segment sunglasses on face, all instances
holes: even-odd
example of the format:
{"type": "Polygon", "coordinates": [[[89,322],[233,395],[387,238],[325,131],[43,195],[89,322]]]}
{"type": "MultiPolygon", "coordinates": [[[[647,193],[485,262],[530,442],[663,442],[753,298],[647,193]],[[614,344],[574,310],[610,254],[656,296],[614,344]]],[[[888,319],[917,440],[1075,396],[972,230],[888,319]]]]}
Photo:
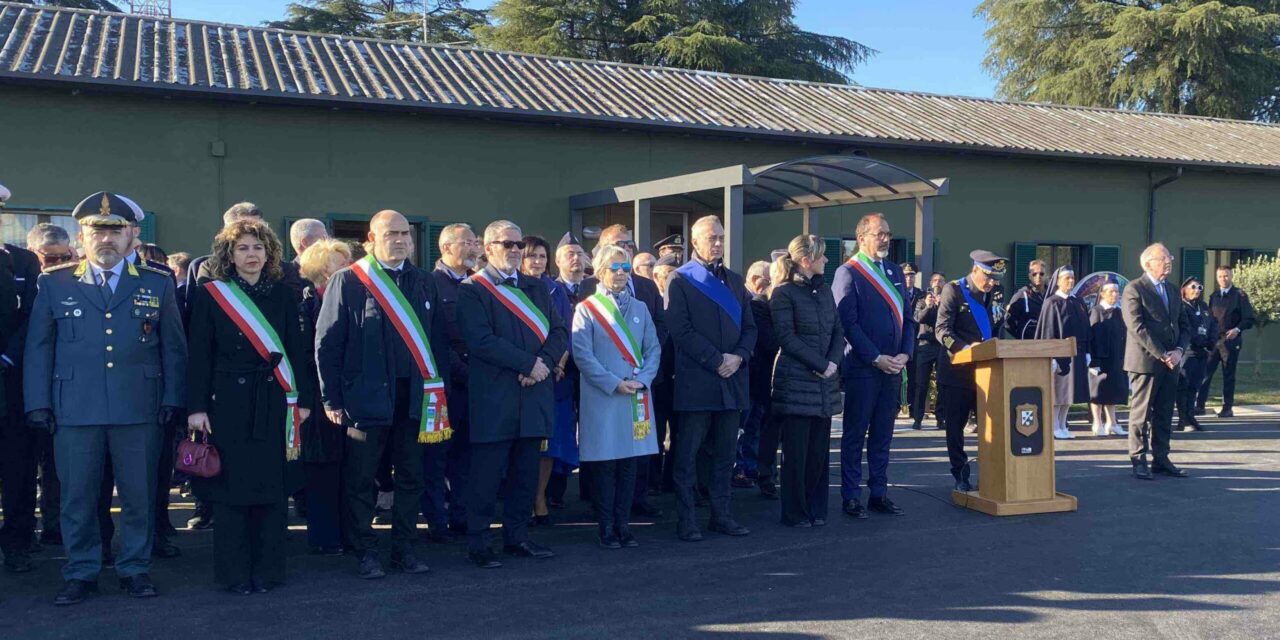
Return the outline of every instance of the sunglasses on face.
{"type": "Polygon", "coordinates": [[[1189,289],[1194,290],[1203,290],[1203,286],[1196,284],[1191,284],[1193,285],[1189,285],[1189,289]]]}
{"type": "Polygon", "coordinates": [[[43,263],[50,265],[66,263],[75,259],[75,255],[70,253],[60,254],[50,254],[42,252],[37,252],[41,258],[43,263]]]}
{"type": "Polygon", "coordinates": [[[1033,278],[1039,277],[1043,277],[1045,276],[1045,272],[1040,271],[1042,272],[1031,272],[1030,275],[1033,278]]]}
{"type": "Polygon", "coordinates": [[[610,264],[609,269],[615,272],[620,271],[626,273],[630,273],[632,269],[632,264],[627,262],[615,262],[610,264]]]}
{"type": "Polygon", "coordinates": [[[496,244],[501,245],[503,249],[508,251],[515,250],[524,250],[526,244],[522,241],[501,240],[503,241],[493,241],[488,244],[496,244]]]}

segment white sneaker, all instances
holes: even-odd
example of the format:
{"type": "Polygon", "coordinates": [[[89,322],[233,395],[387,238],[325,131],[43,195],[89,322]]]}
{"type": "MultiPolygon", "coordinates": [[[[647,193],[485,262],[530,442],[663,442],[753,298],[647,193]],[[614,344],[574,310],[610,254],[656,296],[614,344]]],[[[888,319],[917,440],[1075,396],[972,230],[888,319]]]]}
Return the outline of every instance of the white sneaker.
{"type": "Polygon", "coordinates": [[[1103,424],[1093,424],[1092,431],[1095,436],[1104,437],[1108,435],[1107,427],[1103,424]]]}
{"type": "Polygon", "coordinates": [[[1074,439],[1075,436],[1067,429],[1054,429],[1054,435],[1055,439],[1074,439]]]}
{"type": "Polygon", "coordinates": [[[1109,426],[1109,428],[1114,435],[1121,436],[1127,436],[1128,434],[1126,430],[1117,423],[1109,426]]]}

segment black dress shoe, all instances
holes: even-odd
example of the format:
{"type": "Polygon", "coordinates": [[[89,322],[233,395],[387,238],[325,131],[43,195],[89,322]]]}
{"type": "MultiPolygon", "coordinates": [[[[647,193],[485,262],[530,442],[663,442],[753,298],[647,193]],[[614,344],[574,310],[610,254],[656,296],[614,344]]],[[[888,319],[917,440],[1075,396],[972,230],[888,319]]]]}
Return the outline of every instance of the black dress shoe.
{"type": "Polygon", "coordinates": [[[5,555],[3,564],[6,571],[10,573],[26,573],[32,571],[34,567],[33,561],[28,553],[12,552],[5,555]]]}
{"type": "Polygon", "coordinates": [[[912,430],[922,430],[922,421],[918,420],[917,420],[913,422],[912,426],[912,430]]]}
{"type": "Polygon", "coordinates": [[[125,591],[130,596],[136,598],[146,598],[155,597],[159,594],[148,574],[143,573],[129,577],[121,577],[119,582],[121,590],[125,591]]]}
{"type": "Polygon", "coordinates": [[[663,510],[654,506],[647,501],[643,501],[632,506],[631,513],[637,516],[649,518],[661,518],[663,515],[663,510]]]}
{"type": "Polygon", "coordinates": [[[246,596],[254,594],[254,589],[252,583],[241,583],[239,584],[235,584],[227,587],[227,591],[236,595],[246,596]]]}
{"type": "Polygon", "coordinates": [[[527,541],[514,545],[504,545],[503,549],[504,553],[518,557],[522,557],[540,559],[545,559],[554,557],[554,552],[549,549],[531,541],[527,541]]]}
{"type": "Polygon", "coordinates": [[[1164,462],[1158,462],[1152,465],[1151,469],[1151,473],[1170,476],[1170,477],[1185,478],[1189,476],[1188,472],[1177,467],[1171,462],[1166,461],[1164,462]]]}
{"type": "Polygon", "coordinates": [[[772,481],[764,481],[759,484],[760,493],[763,498],[770,500],[778,500],[779,498],[777,487],[772,481]]]}
{"type": "Polygon", "coordinates": [[[690,542],[695,542],[702,541],[704,537],[700,530],[691,527],[690,529],[678,530],[678,537],[681,541],[690,542]]]}
{"type": "Polygon", "coordinates": [[[417,557],[411,550],[399,553],[393,553],[391,557],[391,568],[407,574],[418,574],[427,573],[429,569],[428,565],[417,557]]]}
{"type": "Polygon", "coordinates": [[[961,479],[963,480],[958,480],[954,486],[954,491],[965,492],[970,492],[974,490],[970,482],[966,479],[961,479]]]}
{"type": "Polygon", "coordinates": [[[869,517],[868,513],[858,500],[854,499],[844,501],[842,508],[845,514],[858,519],[865,519],[869,517]]]}
{"type": "Polygon", "coordinates": [[[601,547],[607,549],[619,549],[623,548],[616,534],[608,532],[598,536],[598,542],[601,547]]]}
{"type": "Polygon", "coordinates": [[[366,552],[361,559],[358,566],[358,576],[362,579],[379,579],[385,577],[386,574],[375,552],[366,552]]]}
{"type": "Polygon", "coordinates": [[[153,547],[153,555],[159,558],[166,559],[176,558],[182,555],[181,549],[165,538],[156,538],[153,547]]]}
{"type": "Polygon", "coordinates": [[[497,560],[493,552],[487,549],[482,551],[472,551],[468,553],[468,560],[478,568],[487,569],[498,568],[502,566],[501,562],[497,560]]]}
{"type": "Polygon", "coordinates": [[[745,536],[750,534],[750,530],[730,518],[719,522],[713,521],[708,523],[707,530],[731,536],[745,536]]]}
{"type": "Polygon", "coordinates": [[[1133,475],[1136,479],[1145,480],[1152,480],[1153,478],[1152,472],[1148,464],[1145,459],[1141,459],[1132,461],[1133,467],[1133,475]]]}
{"type": "Polygon", "coordinates": [[[82,602],[89,594],[98,592],[98,584],[94,582],[71,579],[66,581],[63,587],[55,596],[54,604],[60,606],[75,604],[82,602]]]}
{"type": "Polygon", "coordinates": [[[906,513],[886,496],[879,498],[870,498],[867,505],[868,510],[879,513],[889,515],[900,516],[906,513]]]}
{"type": "Polygon", "coordinates": [[[1231,408],[1222,408],[1217,413],[1217,417],[1222,418],[1230,418],[1235,416],[1231,408]]]}
{"type": "Polygon", "coordinates": [[[623,548],[636,548],[640,546],[633,533],[629,530],[623,530],[618,533],[617,538],[623,548]]]}

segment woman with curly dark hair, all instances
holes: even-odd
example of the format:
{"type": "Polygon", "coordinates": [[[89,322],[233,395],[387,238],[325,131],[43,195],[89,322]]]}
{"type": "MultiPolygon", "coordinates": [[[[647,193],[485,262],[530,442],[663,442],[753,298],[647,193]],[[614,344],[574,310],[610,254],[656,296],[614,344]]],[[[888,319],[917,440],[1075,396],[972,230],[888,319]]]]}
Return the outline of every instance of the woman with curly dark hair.
{"type": "Polygon", "coordinates": [[[283,580],[286,507],[285,461],[297,459],[301,443],[300,430],[310,411],[297,403],[299,398],[309,398],[314,391],[297,292],[281,283],[282,244],[266,223],[256,219],[243,219],[226,226],[215,238],[210,266],[211,276],[190,293],[192,310],[189,326],[188,425],[194,432],[206,434],[221,456],[221,474],[194,482],[197,495],[213,504],[215,581],[237,594],[263,593],[283,580]]]}

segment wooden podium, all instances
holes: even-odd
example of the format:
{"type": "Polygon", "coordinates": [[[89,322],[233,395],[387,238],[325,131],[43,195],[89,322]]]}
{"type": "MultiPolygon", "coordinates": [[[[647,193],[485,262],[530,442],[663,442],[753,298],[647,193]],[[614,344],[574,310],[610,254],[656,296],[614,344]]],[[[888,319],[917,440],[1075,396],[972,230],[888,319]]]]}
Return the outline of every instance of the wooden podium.
{"type": "Polygon", "coordinates": [[[980,466],[978,491],[952,491],[955,504],[996,516],[1072,511],[1077,509],[1077,498],[1056,492],[1054,445],[1052,430],[1053,388],[1051,358],[1074,356],[1076,349],[1074,338],[1060,340],[990,340],[951,356],[953,364],[975,364],[979,434],[978,458],[980,466]]]}

